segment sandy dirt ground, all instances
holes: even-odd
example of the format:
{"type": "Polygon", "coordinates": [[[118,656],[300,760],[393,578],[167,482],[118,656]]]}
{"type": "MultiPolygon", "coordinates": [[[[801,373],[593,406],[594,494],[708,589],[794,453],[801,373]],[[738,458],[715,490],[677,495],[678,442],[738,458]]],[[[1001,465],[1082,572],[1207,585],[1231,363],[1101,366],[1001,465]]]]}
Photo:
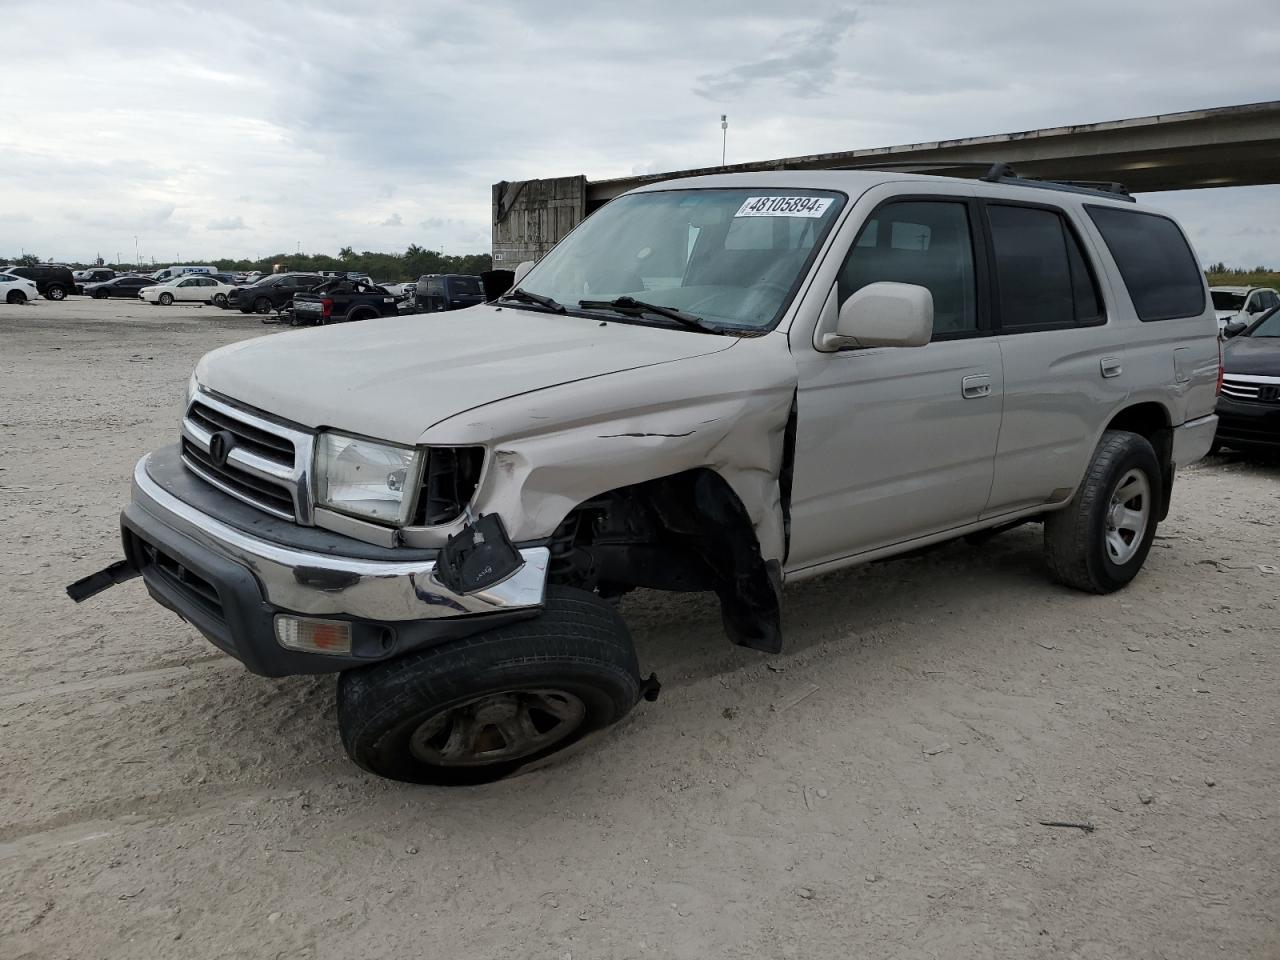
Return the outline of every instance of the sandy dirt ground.
{"type": "Polygon", "coordinates": [[[118,558],[117,517],[137,457],[175,439],[185,381],[198,356],[217,345],[262,334],[308,337],[207,307],[160,308],[79,300],[0,309],[0,664],[0,958],[826,958],[1280,958],[1280,577],[1258,567],[1280,563],[1280,467],[1224,455],[1185,471],[1144,572],[1128,590],[1101,598],[1053,587],[1042,574],[1039,527],[1022,527],[978,548],[957,542],[924,556],[871,565],[787,590],[787,654],[769,658],[728,644],[710,598],[636,594],[623,601],[645,667],[665,680],[663,696],[555,765],[492,787],[446,790],[381,782],[348,763],[335,732],[332,678],[263,679],[247,673],[130,582],[77,608],[63,585],[118,558]],[[1093,821],[1096,831],[1039,825],[1040,820],[1093,821]]]}

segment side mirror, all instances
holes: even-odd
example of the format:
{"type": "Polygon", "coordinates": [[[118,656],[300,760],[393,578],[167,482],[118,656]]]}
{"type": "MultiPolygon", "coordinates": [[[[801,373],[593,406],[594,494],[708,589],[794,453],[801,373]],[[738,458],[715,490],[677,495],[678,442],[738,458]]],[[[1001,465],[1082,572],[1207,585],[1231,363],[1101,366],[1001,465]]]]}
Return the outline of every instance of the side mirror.
{"type": "Polygon", "coordinates": [[[822,340],[823,347],[829,349],[845,346],[868,347],[912,347],[928,345],[933,331],[933,300],[931,292],[924,286],[891,282],[875,282],[862,288],[849,297],[840,307],[835,334],[825,334],[822,340]]]}
{"type": "Polygon", "coordinates": [[[523,261],[516,267],[511,284],[512,288],[517,287],[524,278],[531,270],[535,266],[535,261],[523,261]]]}
{"type": "Polygon", "coordinates": [[[1239,335],[1247,329],[1247,324],[1237,321],[1225,325],[1223,332],[1224,338],[1231,338],[1239,335]]]}

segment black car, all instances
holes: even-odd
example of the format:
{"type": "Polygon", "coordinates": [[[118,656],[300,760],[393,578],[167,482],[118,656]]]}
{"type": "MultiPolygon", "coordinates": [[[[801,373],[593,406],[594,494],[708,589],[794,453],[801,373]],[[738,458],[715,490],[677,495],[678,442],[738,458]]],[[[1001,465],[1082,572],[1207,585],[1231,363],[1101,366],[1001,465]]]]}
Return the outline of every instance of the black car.
{"type": "Polygon", "coordinates": [[[250,286],[240,287],[230,292],[228,299],[230,305],[236,307],[243,313],[267,314],[284,309],[292,300],[295,293],[311,290],[328,279],[316,274],[288,273],[269,276],[250,286]]]}
{"type": "Polygon", "coordinates": [[[424,275],[417,280],[415,294],[415,301],[420,312],[435,312],[460,309],[485,302],[484,290],[480,278],[476,276],[462,275],[424,275]]]}
{"type": "Polygon", "coordinates": [[[72,272],[75,283],[75,292],[82,295],[86,286],[103,282],[113,279],[117,275],[113,269],[104,267],[94,267],[72,272]]]}
{"type": "Polygon", "coordinates": [[[7,268],[6,272],[29,279],[36,283],[38,292],[47,299],[54,301],[60,301],[75,291],[76,286],[72,270],[64,265],[42,264],[35,266],[16,266],[7,268]]]}
{"type": "Polygon", "coordinates": [[[1239,449],[1267,449],[1280,453],[1280,307],[1273,307],[1247,326],[1240,323],[1228,324],[1225,333],[1228,338],[1223,348],[1223,382],[1216,410],[1219,420],[1214,443],[1215,448],[1223,446],[1239,449]]]}
{"type": "Polygon", "coordinates": [[[141,290],[157,283],[152,278],[140,276],[121,276],[101,283],[89,283],[84,285],[82,293],[95,299],[120,298],[137,299],[141,290]]]}

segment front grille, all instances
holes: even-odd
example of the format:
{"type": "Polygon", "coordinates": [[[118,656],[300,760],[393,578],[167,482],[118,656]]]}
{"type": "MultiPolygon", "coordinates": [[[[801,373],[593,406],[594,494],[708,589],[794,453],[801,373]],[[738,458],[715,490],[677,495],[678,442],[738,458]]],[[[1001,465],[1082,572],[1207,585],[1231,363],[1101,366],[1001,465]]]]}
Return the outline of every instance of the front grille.
{"type": "Polygon", "coordinates": [[[222,467],[217,466],[207,452],[199,448],[185,436],[182,442],[183,455],[199,468],[198,472],[207,474],[206,479],[214,478],[231,488],[231,492],[252,503],[270,508],[271,512],[293,518],[294,508],[292,496],[287,487],[282,484],[260,478],[238,469],[229,461],[222,467]]]}
{"type": "Polygon", "coordinates": [[[203,427],[211,433],[215,431],[228,431],[235,436],[237,448],[248,449],[265,458],[289,467],[293,467],[295,456],[294,444],[288,439],[259,428],[221,412],[197,400],[190,407],[187,414],[189,420],[203,427]]]}
{"type": "Polygon", "coordinates": [[[1223,377],[1222,395],[1236,400],[1274,403],[1280,401],[1280,378],[1270,377],[1255,377],[1247,375],[1232,375],[1228,374],[1223,377]]]}
{"type": "Polygon", "coordinates": [[[274,516],[309,524],[311,513],[306,490],[306,480],[312,452],[312,435],[205,393],[201,391],[188,408],[182,424],[182,455],[187,467],[215,487],[274,516]],[[215,457],[210,449],[215,437],[219,455],[215,457]]]}

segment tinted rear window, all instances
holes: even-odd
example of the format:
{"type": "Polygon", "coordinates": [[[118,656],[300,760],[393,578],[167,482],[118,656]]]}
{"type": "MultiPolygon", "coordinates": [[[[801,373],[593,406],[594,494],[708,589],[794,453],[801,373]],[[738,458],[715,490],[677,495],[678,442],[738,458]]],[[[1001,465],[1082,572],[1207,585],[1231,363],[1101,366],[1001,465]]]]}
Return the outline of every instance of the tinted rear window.
{"type": "Polygon", "coordinates": [[[1087,205],[1088,213],[1099,230],[1116,262],[1140,320],[1155,321],[1198,316],[1205,308],[1204,281],[1197,261],[1180,229],[1173,221],[1160,215],[1091,205],[1087,205]]]}
{"type": "Polygon", "coordinates": [[[454,278],[449,281],[454,296],[471,295],[481,295],[482,292],[479,281],[473,278],[454,278]]]}

